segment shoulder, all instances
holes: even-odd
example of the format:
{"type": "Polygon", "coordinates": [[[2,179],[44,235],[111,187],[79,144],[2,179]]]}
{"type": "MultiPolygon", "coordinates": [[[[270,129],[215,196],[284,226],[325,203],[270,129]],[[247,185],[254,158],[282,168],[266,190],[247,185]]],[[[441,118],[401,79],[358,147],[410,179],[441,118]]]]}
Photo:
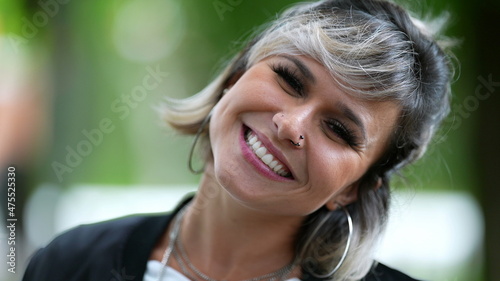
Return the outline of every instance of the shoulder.
{"type": "Polygon", "coordinates": [[[380,263],[378,263],[369,273],[362,281],[419,281],[397,270],[380,263]]]}
{"type": "Polygon", "coordinates": [[[127,249],[126,245],[129,239],[137,230],[150,225],[157,225],[166,220],[168,216],[164,214],[162,215],[150,215],[132,216],[99,223],[79,226],[68,231],[58,236],[49,244],[45,247],[39,250],[33,255],[23,278],[24,281],[45,280],[104,280],[103,278],[111,279],[104,276],[113,276],[113,269],[118,268],[121,263],[123,251],[127,249]],[[74,278],[76,274],[80,279],[74,278]]]}
{"type": "Polygon", "coordinates": [[[93,249],[91,248],[106,248],[111,247],[115,244],[120,243],[126,236],[127,238],[129,232],[149,218],[148,216],[130,216],[128,217],[120,218],[93,224],[81,225],[65,232],[55,238],[46,248],[53,250],[69,247],[74,252],[72,253],[83,251],[87,253],[93,249]],[[90,244],[93,247],[89,248],[90,244]]]}

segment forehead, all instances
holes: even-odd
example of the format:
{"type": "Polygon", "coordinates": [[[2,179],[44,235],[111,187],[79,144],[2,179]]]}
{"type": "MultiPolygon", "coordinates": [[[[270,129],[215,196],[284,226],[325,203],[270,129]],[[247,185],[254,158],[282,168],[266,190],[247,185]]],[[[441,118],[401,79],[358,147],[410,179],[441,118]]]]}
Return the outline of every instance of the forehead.
{"type": "Polygon", "coordinates": [[[367,148],[374,148],[378,147],[382,148],[387,147],[394,131],[395,131],[401,110],[399,106],[395,102],[387,101],[383,101],[363,100],[358,97],[354,97],[355,102],[353,106],[358,113],[358,115],[366,125],[366,135],[367,139],[366,144],[367,148]]]}

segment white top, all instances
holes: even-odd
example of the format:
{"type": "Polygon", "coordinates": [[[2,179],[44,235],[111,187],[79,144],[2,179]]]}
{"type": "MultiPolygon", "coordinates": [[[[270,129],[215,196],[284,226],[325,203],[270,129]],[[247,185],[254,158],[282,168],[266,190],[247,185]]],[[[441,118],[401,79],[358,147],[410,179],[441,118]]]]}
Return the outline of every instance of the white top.
{"type": "MultiPolygon", "coordinates": [[[[161,270],[162,265],[159,261],[153,260],[149,260],[147,264],[147,268],[142,281],[158,281],[158,276],[161,270]]],[[[167,266],[164,271],[163,275],[160,281],[191,281],[191,280],[173,268],[167,266]]],[[[285,281],[300,281],[300,279],[296,278],[292,278],[285,281]]]]}

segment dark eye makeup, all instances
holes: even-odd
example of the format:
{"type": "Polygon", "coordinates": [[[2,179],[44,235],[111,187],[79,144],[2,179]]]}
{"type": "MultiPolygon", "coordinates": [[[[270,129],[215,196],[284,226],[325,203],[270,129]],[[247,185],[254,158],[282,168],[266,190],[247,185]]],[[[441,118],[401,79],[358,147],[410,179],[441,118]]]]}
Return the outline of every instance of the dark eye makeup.
{"type": "Polygon", "coordinates": [[[300,79],[296,69],[286,65],[282,63],[276,63],[271,66],[272,70],[282,79],[286,82],[289,87],[297,94],[301,96],[305,95],[304,94],[304,84],[301,79],[300,79]]]}
{"type": "MultiPolygon", "coordinates": [[[[284,63],[279,62],[271,64],[271,68],[278,76],[281,79],[285,82],[287,87],[288,87],[293,91],[295,95],[302,97],[306,96],[305,89],[305,84],[302,79],[296,68],[289,66],[284,63]]],[[[355,149],[359,147],[360,143],[358,138],[354,132],[346,125],[342,122],[336,119],[329,119],[324,121],[327,130],[329,135],[333,134],[337,137],[344,141],[346,144],[355,149]]],[[[291,93],[287,91],[290,95],[291,93]]]]}
{"type": "Polygon", "coordinates": [[[326,124],[329,130],[339,137],[344,141],[350,146],[354,148],[358,148],[360,144],[358,138],[354,132],[347,126],[345,124],[338,120],[332,119],[334,120],[329,120],[325,121],[326,124]]]}

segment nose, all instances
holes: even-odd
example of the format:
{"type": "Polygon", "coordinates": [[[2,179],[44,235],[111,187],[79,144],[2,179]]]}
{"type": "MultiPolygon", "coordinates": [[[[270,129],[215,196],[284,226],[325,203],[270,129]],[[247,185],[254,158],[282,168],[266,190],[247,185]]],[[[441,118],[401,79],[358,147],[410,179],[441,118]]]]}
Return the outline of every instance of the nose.
{"type": "Polygon", "coordinates": [[[279,139],[291,145],[296,148],[303,148],[307,140],[307,129],[309,117],[309,112],[305,111],[295,111],[291,112],[280,112],[276,113],[273,117],[273,121],[277,130],[277,134],[279,139]]]}

